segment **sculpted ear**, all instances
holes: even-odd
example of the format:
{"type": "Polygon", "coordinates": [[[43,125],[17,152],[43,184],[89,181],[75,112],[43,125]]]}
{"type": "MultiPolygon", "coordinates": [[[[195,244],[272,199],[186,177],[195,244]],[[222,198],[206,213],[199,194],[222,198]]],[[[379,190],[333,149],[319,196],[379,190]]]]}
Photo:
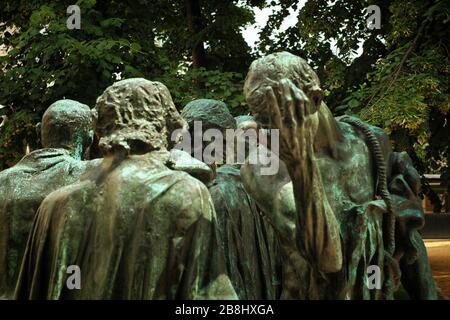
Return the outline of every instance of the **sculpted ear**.
{"type": "Polygon", "coordinates": [[[42,145],[42,122],[38,122],[34,128],[36,131],[37,142],[41,145],[42,145]]]}
{"type": "Polygon", "coordinates": [[[37,123],[35,127],[36,133],[39,137],[41,136],[41,132],[42,124],[40,121],[39,123],[37,123]]]}
{"type": "Polygon", "coordinates": [[[92,108],[90,112],[91,114],[91,118],[93,126],[93,128],[95,128],[98,118],[98,113],[96,109],[94,108],[92,108]]]}
{"type": "Polygon", "coordinates": [[[98,119],[98,113],[96,109],[94,108],[92,108],[90,112],[91,114],[91,118],[92,124],[91,129],[89,132],[89,146],[93,143],[94,139],[95,130],[98,119]]]}

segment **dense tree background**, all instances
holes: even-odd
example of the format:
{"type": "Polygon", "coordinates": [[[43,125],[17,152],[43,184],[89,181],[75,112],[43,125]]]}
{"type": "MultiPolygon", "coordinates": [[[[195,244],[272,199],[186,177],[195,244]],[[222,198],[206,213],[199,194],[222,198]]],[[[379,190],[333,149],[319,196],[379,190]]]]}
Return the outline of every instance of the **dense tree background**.
{"type": "MultiPolygon", "coordinates": [[[[66,29],[67,7],[76,1],[45,1],[3,0],[0,9],[0,38],[8,53],[0,58],[0,106],[0,115],[4,120],[0,128],[0,169],[13,165],[23,156],[28,145],[29,149],[39,148],[39,141],[34,128],[45,110],[53,101],[66,97],[94,106],[96,97],[107,87],[119,78],[140,76],[164,82],[169,88],[178,108],[194,99],[204,97],[219,99],[228,103],[235,115],[248,112],[242,93],[242,84],[250,62],[259,56],[274,51],[285,50],[305,57],[316,68],[326,94],[326,101],[336,115],[347,113],[356,114],[367,121],[387,129],[396,150],[407,150],[421,173],[441,173],[446,187],[450,189],[449,56],[449,0],[375,0],[330,1],[326,0],[308,0],[301,10],[299,0],[268,1],[260,0],[154,0],[108,1],[80,0],[76,2],[81,8],[81,30],[66,29]],[[271,8],[272,14],[261,32],[257,48],[249,48],[240,30],[255,21],[253,8],[271,8]],[[366,23],[367,14],[363,10],[372,3],[381,7],[382,29],[368,30],[366,23]],[[277,32],[285,18],[294,11],[298,13],[298,23],[282,32],[277,32]]],[[[424,192],[436,197],[425,184],[424,192]]]]}

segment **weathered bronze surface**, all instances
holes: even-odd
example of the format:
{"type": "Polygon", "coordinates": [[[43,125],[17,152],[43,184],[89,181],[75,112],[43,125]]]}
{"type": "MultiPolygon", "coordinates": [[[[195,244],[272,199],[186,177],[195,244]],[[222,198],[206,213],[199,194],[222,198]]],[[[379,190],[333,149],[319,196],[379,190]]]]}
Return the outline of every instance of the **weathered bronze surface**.
{"type": "Polygon", "coordinates": [[[437,294],[426,251],[419,232],[424,220],[420,196],[420,177],[407,154],[394,152],[384,131],[351,116],[334,117],[324,102],[318,77],[306,61],[283,51],[253,61],[246,79],[244,92],[253,116],[233,117],[224,102],[207,99],[196,100],[186,105],[180,116],[173,103],[169,91],[163,84],[139,78],[122,80],[107,88],[97,101],[95,110],[69,99],[55,102],[44,114],[41,131],[43,148],[26,155],[16,166],[0,173],[0,299],[16,298],[25,299],[392,299],[403,290],[413,299],[437,299],[437,294]],[[245,135],[237,134],[232,139],[244,141],[246,153],[273,152],[282,160],[275,175],[261,175],[262,163],[230,164],[227,154],[239,152],[224,145],[221,162],[194,158],[213,144],[201,135],[212,128],[227,138],[226,129],[257,130],[279,129],[279,148],[262,143],[253,148],[245,135]],[[93,139],[93,120],[96,116],[96,145],[105,158],[93,161],[82,161],[93,139]],[[81,273],[81,289],[68,288],[68,266],[79,266],[81,273]],[[190,132],[190,152],[172,149],[180,140],[174,132],[181,129],[181,133],[190,132]],[[369,287],[369,269],[379,267],[381,283],[379,288],[369,287]],[[201,122],[202,132],[195,132],[195,121],[201,122]]]}
{"type": "Polygon", "coordinates": [[[167,88],[160,83],[141,79],[129,79],[118,82],[107,88],[97,101],[98,120],[97,133],[100,137],[100,146],[105,156],[100,167],[79,182],[52,193],[43,202],[37,214],[37,218],[22,267],[16,294],[16,298],[47,299],[161,299],[236,298],[235,292],[224,270],[223,253],[218,245],[217,224],[213,205],[207,189],[204,184],[185,173],[171,169],[170,153],[166,150],[170,144],[170,131],[183,127],[185,123],[176,110],[167,88]],[[69,290],[66,285],[66,270],[69,265],[79,265],[82,275],[81,290],[69,290]]]}
{"type": "Polygon", "coordinates": [[[88,106],[71,100],[60,100],[51,105],[44,114],[41,127],[41,139],[44,148],[27,154],[17,165],[0,173],[0,297],[9,298],[14,291],[20,265],[25,249],[27,239],[32,227],[36,211],[44,198],[51,192],[76,181],[84,173],[90,168],[98,165],[99,161],[82,161],[83,156],[92,141],[93,133],[93,116],[88,106]]]}
{"type": "Polygon", "coordinates": [[[291,54],[283,52],[267,56],[253,62],[247,75],[244,91],[253,114],[265,127],[280,129],[280,157],[287,166],[275,177],[258,175],[258,166],[246,165],[241,170],[247,189],[265,211],[274,226],[280,241],[285,263],[284,270],[283,297],[314,299],[328,298],[337,299],[391,299],[399,288],[402,268],[404,285],[412,297],[435,299],[437,295],[423,244],[417,231],[423,224],[423,214],[418,196],[418,176],[406,155],[393,153],[386,134],[381,129],[371,126],[351,117],[334,118],[322,99],[322,90],[317,76],[304,60],[291,54]],[[382,287],[371,291],[367,285],[368,276],[367,267],[379,266],[382,272],[382,287]],[[413,277],[414,270],[422,270],[413,277]]]}
{"type": "MultiPolygon", "coordinates": [[[[262,219],[260,210],[253,199],[249,196],[242,183],[240,175],[240,166],[236,164],[224,164],[217,169],[215,179],[208,186],[214,204],[218,220],[220,242],[225,251],[227,272],[240,299],[275,299],[279,297],[279,290],[280,276],[279,271],[280,265],[277,241],[270,225],[262,219]]],[[[192,130],[195,121],[201,121],[204,128],[221,130],[225,136],[225,129],[235,129],[238,125],[226,106],[223,102],[213,100],[201,99],[190,103],[182,110],[182,116],[187,120],[192,136],[196,135],[192,130]]],[[[226,159],[226,152],[222,157],[226,159]]]]}

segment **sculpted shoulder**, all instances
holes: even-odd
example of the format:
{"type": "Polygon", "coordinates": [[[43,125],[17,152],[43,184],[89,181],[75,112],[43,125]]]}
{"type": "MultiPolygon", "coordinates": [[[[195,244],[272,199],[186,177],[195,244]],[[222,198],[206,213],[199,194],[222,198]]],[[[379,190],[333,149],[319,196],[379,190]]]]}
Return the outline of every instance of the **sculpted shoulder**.
{"type": "MultiPolygon", "coordinates": [[[[207,187],[200,181],[185,172],[171,169],[165,161],[162,161],[156,157],[140,157],[135,157],[123,162],[117,169],[110,170],[104,178],[104,192],[107,194],[115,194],[115,201],[123,203],[123,206],[138,206],[141,204],[145,206],[152,207],[156,205],[159,212],[169,212],[174,217],[179,216],[183,219],[192,220],[199,219],[201,216],[211,221],[211,200],[207,187]]],[[[108,165],[103,162],[100,171],[108,172],[108,165]]]]}
{"type": "Polygon", "coordinates": [[[214,208],[209,191],[203,183],[184,172],[176,171],[172,171],[172,175],[176,177],[176,181],[171,187],[165,195],[160,204],[162,211],[171,214],[171,220],[175,227],[175,234],[181,236],[185,234],[190,227],[197,224],[203,225],[211,223],[215,217],[215,213],[214,208]]]}
{"type": "MultiPolygon", "coordinates": [[[[387,134],[382,128],[375,126],[356,117],[351,116],[350,118],[354,119],[359,120],[366,124],[367,126],[373,133],[377,138],[380,144],[381,149],[382,149],[384,154],[387,155],[391,152],[392,148],[389,138],[387,134]]],[[[357,130],[357,129],[341,120],[344,117],[337,117],[336,119],[338,122],[341,128],[345,130],[344,128],[351,126],[353,130],[357,130]]]]}
{"type": "MultiPolygon", "coordinates": [[[[211,201],[209,192],[206,186],[202,182],[195,178],[191,176],[187,173],[179,171],[171,171],[171,174],[176,178],[176,182],[173,185],[170,190],[170,195],[174,194],[174,198],[168,197],[168,200],[172,202],[184,210],[189,210],[189,208],[192,208],[192,212],[197,216],[202,213],[201,210],[203,207],[208,206],[211,201]]],[[[207,209],[204,216],[207,216],[208,211],[207,209]]]]}

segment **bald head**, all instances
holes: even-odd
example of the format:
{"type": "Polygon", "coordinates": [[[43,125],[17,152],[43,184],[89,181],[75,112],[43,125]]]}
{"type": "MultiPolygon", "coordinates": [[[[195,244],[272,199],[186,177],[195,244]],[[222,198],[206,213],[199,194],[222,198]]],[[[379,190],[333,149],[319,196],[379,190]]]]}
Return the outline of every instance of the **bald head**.
{"type": "Polygon", "coordinates": [[[204,129],[214,128],[219,130],[234,129],[236,128],[236,123],[227,106],[224,102],[211,99],[198,99],[187,104],[182,110],[181,114],[188,123],[189,127],[192,128],[195,121],[201,121],[204,129]]]}
{"type": "Polygon", "coordinates": [[[246,130],[251,129],[257,130],[258,129],[258,125],[255,118],[253,116],[249,115],[243,115],[235,117],[236,124],[238,129],[246,130]]]}
{"type": "Polygon", "coordinates": [[[95,117],[88,106],[73,100],[66,99],[57,101],[50,106],[44,113],[41,124],[41,140],[44,148],[62,148],[83,153],[89,147],[92,142],[95,117]]]}

